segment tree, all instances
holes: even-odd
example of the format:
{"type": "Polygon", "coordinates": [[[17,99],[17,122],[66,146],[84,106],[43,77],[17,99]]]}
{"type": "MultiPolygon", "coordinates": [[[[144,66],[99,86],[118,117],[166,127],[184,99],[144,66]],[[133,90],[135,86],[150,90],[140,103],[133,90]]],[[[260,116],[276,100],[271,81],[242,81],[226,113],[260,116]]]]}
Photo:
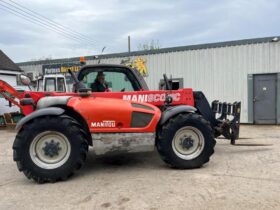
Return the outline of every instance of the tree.
{"type": "Polygon", "coordinates": [[[138,45],[138,50],[143,51],[157,50],[161,48],[160,44],[158,40],[157,41],[153,40],[152,41],[141,44],[138,45]]]}

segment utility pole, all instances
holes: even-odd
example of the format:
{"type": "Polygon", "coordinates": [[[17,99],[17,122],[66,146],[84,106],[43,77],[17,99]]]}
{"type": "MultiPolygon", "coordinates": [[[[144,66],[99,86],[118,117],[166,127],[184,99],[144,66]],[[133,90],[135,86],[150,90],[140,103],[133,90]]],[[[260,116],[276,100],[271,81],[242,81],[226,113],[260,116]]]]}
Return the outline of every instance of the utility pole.
{"type": "Polygon", "coordinates": [[[131,45],[130,34],[128,37],[128,52],[130,55],[131,49],[131,45]]]}

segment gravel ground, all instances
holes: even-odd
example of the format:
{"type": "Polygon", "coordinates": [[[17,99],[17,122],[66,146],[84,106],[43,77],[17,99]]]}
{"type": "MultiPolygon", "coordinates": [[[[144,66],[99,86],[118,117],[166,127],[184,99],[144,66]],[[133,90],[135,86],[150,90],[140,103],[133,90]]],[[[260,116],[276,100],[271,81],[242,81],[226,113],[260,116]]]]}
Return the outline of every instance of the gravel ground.
{"type": "Polygon", "coordinates": [[[280,127],[274,126],[243,126],[241,128],[241,139],[238,146],[231,146],[228,141],[218,139],[215,153],[212,157],[210,162],[202,168],[193,170],[174,170],[167,167],[160,159],[157,152],[118,156],[114,157],[101,157],[97,158],[90,152],[85,166],[68,181],[51,184],[38,184],[28,179],[18,171],[12,159],[12,145],[15,134],[12,130],[0,130],[0,209],[90,209],[213,209],[280,209],[280,127]]]}

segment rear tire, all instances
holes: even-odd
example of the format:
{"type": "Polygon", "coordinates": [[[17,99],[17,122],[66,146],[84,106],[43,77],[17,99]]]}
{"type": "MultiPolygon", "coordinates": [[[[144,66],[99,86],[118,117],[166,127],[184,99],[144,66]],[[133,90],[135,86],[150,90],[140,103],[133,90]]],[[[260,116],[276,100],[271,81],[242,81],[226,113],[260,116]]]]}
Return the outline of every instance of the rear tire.
{"type": "Polygon", "coordinates": [[[77,170],[81,168],[85,161],[88,149],[88,144],[85,136],[79,123],[71,117],[64,115],[60,116],[47,116],[38,118],[24,125],[22,129],[18,132],[13,145],[13,157],[17,164],[19,171],[22,171],[28,179],[32,179],[39,183],[48,182],[54,182],[67,179],[77,170]]]}
{"type": "Polygon", "coordinates": [[[210,157],[214,152],[214,149],[216,142],[214,138],[214,133],[211,127],[209,122],[205,120],[202,116],[194,113],[188,113],[180,114],[172,118],[166,123],[162,127],[158,132],[157,141],[156,145],[159,153],[164,161],[173,168],[187,169],[198,168],[209,161],[210,157]]]}

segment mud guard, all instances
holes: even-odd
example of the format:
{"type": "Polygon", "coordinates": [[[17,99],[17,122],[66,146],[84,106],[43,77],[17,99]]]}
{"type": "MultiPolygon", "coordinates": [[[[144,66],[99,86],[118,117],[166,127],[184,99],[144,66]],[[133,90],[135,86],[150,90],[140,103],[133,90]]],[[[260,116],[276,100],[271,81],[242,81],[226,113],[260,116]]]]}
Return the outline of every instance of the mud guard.
{"type": "Polygon", "coordinates": [[[68,101],[73,97],[71,96],[50,96],[48,97],[44,97],[40,99],[37,103],[37,110],[40,109],[41,109],[49,107],[56,105],[67,105],[68,101]]]}
{"type": "Polygon", "coordinates": [[[197,110],[197,109],[191,106],[185,105],[179,105],[181,106],[176,106],[167,108],[162,114],[160,121],[160,123],[158,124],[162,125],[169,119],[174,116],[180,113],[196,112],[197,110]]]}
{"type": "Polygon", "coordinates": [[[65,111],[64,109],[56,107],[48,107],[50,108],[46,108],[38,110],[26,116],[19,121],[16,126],[16,131],[19,131],[20,129],[23,125],[31,120],[41,116],[52,115],[60,115],[64,113],[65,111]]]}

